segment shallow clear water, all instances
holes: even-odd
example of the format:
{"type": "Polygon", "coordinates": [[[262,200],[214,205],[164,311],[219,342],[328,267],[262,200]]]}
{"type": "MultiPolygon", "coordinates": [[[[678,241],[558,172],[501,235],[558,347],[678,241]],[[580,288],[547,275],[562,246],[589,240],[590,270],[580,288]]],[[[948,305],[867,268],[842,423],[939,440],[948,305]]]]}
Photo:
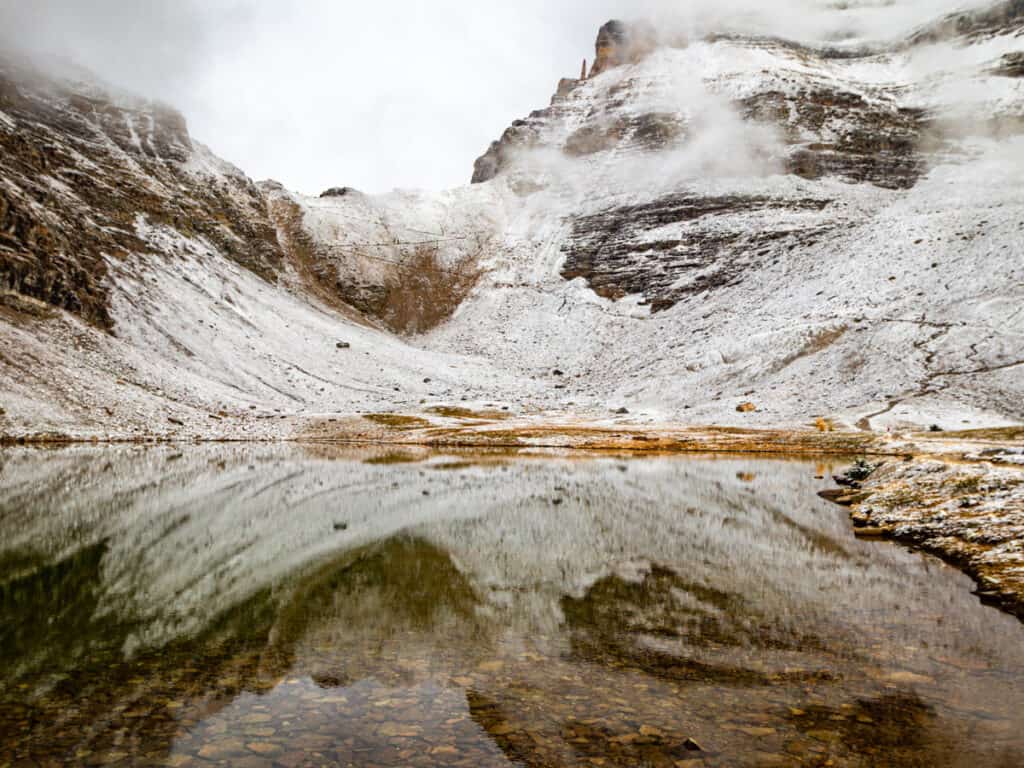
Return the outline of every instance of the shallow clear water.
{"type": "Polygon", "coordinates": [[[585,459],[350,452],[320,447],[199,447],[0,451],[0,764],[344,766],[1024,766],[1024,625],[976,601],[969,580],[936,560],[887,544],[855,540],[845,512],[817,498],[828,463],[740,459],[585,459]]]}

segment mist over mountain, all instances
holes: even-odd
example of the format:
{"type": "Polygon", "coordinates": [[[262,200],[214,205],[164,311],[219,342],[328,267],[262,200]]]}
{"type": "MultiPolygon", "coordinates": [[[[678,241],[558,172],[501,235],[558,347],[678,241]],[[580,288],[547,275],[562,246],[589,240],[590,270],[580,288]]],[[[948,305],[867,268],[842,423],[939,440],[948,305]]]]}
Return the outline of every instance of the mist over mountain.
{"type": "Polygon", "coordinates": [[[408,187],[438,190],[462,183],[466,158],[514,119],[548,100],[553,79],[578,73],[582,57],[590,58],[595,29],[611,18],[652,20],[667,37],[728,32],[777,36],[809,42],[887,41],[902,38],[923,22],[964,5],[954,0],[902,0],[896,3],[789,0],[767,4],[743,0],[590,0],[568,0],[555,4],[529,0],[512,6],[492,0],[474,4],[445,0],[424,7],[397,0],[368,4],[341,4],[328,0],[286,4],[262,0],[135,2],[128,0],[0,0],[0,49],[27,52],[46,64],[85,69],[114,87],[172,104],[185,115],[194,135],[255,179],[273,178],[308,194],[342,183],[372,192],[408,187]]]}

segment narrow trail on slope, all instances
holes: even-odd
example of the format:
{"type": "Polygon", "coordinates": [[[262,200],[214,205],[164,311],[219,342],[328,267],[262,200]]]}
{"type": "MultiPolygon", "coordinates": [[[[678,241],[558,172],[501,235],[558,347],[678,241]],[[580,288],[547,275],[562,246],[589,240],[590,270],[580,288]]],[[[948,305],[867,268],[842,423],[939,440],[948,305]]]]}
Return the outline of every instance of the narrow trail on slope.
{"type": "MultiPolygon", "coordinates": [[[[980,375],[989,374],[1024,365],[1024,360],[993,366],[985,366],[977,369],[966,371],[941,371],[928,374],[921,387],[918,391],[902,395],[898,398],[889,400],[887,407],[882,410],[861,418],[855,425],[863,431],[873,431],[870,421],[891,412],[898,406],[917,397],[922,397],[942,391],[943,387],[933,388],[932,384],[939,378],[980,375]]],[[[935,353],[930,353],[929,359],[933,358],[935,353]]]]}
{"type": "MultiPolygon", "coordinates": [[[[913,349],[925,353],[923,364],[926,372],[918,389],[887,400],[887,406],[883,409],[861,418],[856,423],[857,428],[863,431],[872,431],[871,421],[890,413],[898,406],[910,400],[943,391],[948,387],[936,382],[942,378],[989,374],[1023,365],[1024,359],[996,365],[982,365],[974,369],[961,371],[951,370],[928,372],[933,365],[939,352],[934,345],[956,328],[968,327],[966,323],[953,323],[920,319],[881,317],[881,321],[887,323],[907,323],[935,330],[930,335],[913,343],[913,349]]],[[[970,345],[971,356],[977,357],[976,343],[970,345]]]]}

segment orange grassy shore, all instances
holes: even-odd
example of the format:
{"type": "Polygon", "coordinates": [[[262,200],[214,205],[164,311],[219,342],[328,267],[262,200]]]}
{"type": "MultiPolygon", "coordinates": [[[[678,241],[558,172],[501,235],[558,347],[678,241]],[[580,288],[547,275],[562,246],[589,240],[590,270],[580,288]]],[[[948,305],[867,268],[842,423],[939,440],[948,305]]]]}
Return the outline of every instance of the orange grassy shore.
{"type": "Polygon", "coordinates": [[[297,440],[315,442],[361,442],[377,444],[407,444],[445,449],[462,448],[555,449],[665,454],[690,452],[862,456],[940,456],[960,461],[975,453],[1000,450],[1015,445],[1024,445],[1024,428],[1001,429],[951,433],[918,433],[887,435],[863,431],[840,431],[824,420],[804,428],[780,429],[755,429],[724,427],[649,426],[624,424],[605,425],[569,420],[520,419],[501,411],[483,411],[454,407],[438,407],[419,414],[379,413],[353,417],[313,420],[304,425],[297,440]]]}

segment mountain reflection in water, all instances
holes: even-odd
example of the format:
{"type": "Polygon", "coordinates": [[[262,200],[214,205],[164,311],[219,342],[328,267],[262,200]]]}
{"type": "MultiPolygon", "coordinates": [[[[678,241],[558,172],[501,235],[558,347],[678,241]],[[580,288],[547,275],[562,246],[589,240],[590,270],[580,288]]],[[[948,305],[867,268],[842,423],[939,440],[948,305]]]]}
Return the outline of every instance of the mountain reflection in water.
{"type": "Polygon", "coordinates": [[[930,558],[853,537],[845,512],[816,498],[828,468],[800,461],[733,459],[628,459],[356,453],[322,447],[193,447],[0,451],[0,764],[478,766],[1018,766],[1024,764],[1024,625],[977,602],[966,577],[930,558]]]}

